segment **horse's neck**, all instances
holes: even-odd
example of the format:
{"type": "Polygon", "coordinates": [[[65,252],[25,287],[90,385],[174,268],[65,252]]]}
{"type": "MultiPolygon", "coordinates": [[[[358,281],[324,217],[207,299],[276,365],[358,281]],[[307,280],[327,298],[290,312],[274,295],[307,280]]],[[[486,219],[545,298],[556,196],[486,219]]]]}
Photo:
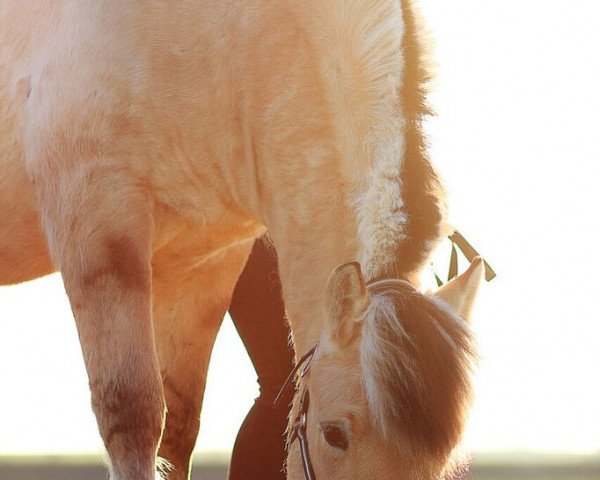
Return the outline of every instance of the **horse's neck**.
{"type": "MultiPolygon", "coordinates": [[[[335,267],[348,261],[360,261],[367,279],[379,273],[387,262],[393,261],[393,248],[401,240],[402,216],[401,208],[393,202],[401,202],[397,164],[389,163],[387,173],[384,165],[379,165],[375,172],[368,173],[372,168],[366,161],[348,173],[346,163],[339,155],[330,137],[313,133],[314,137],[295,143],[293,138],[288,138],[285,147],[278,147],[276,142],[268,143],[277,152],[267,158],[278,159],[263,165],[261,188],[263,199],[261,214],[277,247],[280,271],[287,310],[298,354],[308,350],[317,340],[322,330],[325,311],[325,294],[327,279],[335,267]],[[368,182],[380,182],[374,186],[368,182]],[[385,193],[381,199],[377,193],[385,193]],[[384,185],[388,181],[395,185],[384,185]]],[[[291,123],[304,122],[306,132],[327,132],[327,123],[319,125],[320,117],[314,114],[291,120],[291,123]]],[[[299,100],[307,105],[297,106],[301,110],[305,108],[317,113],[323,107],[310,96],[299,100]]]]}
{"type": "Polygon", "coordinates": [[[252,77],[262,97],[271,99],[261,110],[260,127],[253,129],[261,149],[254,150],[264,163],[257,162],[260,175],[258,216],[265,221],[275,241],[280,257],[280,267],[288,312],[299,352],[308,349],[320,332],[326,281],[333,268],[346,261],[360,261],[366,278],[401,276],[411,280],[441,236],[443,216],[436,178],[425,155],[419,119],[424,115],[421,81],[424,77],[414,18],[405,3],[380,1],[370,9],[361,8],[361,2],[343,3],[344,15],[339,15],[339,9],[315,2],[294,12],[304,28],[301,33],[292,21],[287,29],[274,29],[264,52],[257,51],[252,77]],[[351,28],[355,23],[362,28],[351,28]]]}
{"type": "Polygon", "coordinates": [[[324,204],[322,209],[316,209],[315,216],[304,222],[300,222],[290,230],[276,229],[278,235],[274,236],[279,256],[279,266],[288,317],[292,330],[295,345],[298,353],[303,353],[316,343],[322,331],[326,313],[325,303],[326,299],[325,293],[328,278],[335,267],[343,263],[355,260],[360,256],[357,232],[352,216],[344,207],[330,205],[328,209],[324,204]]]}

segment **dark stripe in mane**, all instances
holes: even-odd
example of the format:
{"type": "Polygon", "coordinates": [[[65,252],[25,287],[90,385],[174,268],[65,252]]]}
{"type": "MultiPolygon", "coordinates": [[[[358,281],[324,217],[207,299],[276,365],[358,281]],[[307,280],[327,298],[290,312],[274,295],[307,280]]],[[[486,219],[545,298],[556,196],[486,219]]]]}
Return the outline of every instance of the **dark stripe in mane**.
{"type": "Polygon", "coordinates": [[[424,59],[424,50],[412,0],[402,0],[402,8],[405,30],[403,43],[404,71],[400,95],[406,125],[405,130],[405,154],[402,164],[401,176],[403,201],[408,222],[406,227],[407,239],[397,246],[395,271],[386,272],[388,278],[402,278],[418,271],[427,260],[432,250],[445,234],[445,196],[440,181],[431,164],[427,152],[427,144],[422,129],[423,119],[432,114],[426,99],[426,86],[431,77],[424,59]]]}

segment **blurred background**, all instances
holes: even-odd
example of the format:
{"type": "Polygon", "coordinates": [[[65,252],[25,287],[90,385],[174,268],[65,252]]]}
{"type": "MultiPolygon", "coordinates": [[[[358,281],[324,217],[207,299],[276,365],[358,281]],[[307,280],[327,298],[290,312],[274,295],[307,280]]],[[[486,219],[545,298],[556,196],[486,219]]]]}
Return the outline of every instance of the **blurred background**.
{"type": "MultiPolygon", "coordinates": [[[[437,77],[430,100],[438,115],[427,124],[433,159],[449,189],[451,220],[497,271],[498,278],[484,286],[473,324],[483,353],[477,380],[477,397],[463,446],[475,459],[472,475],[479,479],[600,479],[600,316],[596,308],[600,229],[597,214],[600,176],[600,92],[600,4],[595,0],[560,1],[554,0],[419,0],[433,41],[437,77]]],[[[0,289],[0,480],[106,478],[100,466],[102,447],[90,407],[89,392],[76,332],[60,277],[56,275],[22,285],[0,289]]],[[[213,354],[197,452],[196,478],[224,480],[230,450],[238,428],[257,394],[256,377],[229,318],[225,319],[213,354]]],[[[442,276],[449,260],[446,245],[437,256],[435,269],[442,276]]]]}

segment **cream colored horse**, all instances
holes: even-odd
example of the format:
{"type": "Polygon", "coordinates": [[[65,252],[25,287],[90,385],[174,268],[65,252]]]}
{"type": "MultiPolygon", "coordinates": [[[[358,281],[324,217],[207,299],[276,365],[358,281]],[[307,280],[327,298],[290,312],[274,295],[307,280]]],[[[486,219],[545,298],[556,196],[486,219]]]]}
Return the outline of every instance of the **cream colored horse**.
{"type": "MultiPolygon", "coordinates": [[[[173,464],[172,479],[187,479],[213,339],[254,238],[268,229],[278,252],[284,297],[297,353],[302,354],[319,342],[312,368],[298,388],[311,390],[307,438],[318,479],[436,479],[447,471],[462,430],[470,389],[471,340],[463,316],[470,309],[482,271],[481,261],[435,296],[425,296],[400,278],[415,283],[420,268],[445,231],[443,197],[426,157],[419,123],[425,114],[423,84],[426,79],[412,7],[408,0],[180,0],[116,1],[99,0],[3,0],[0,9],[0,282],[13,284],[60,269],[78,327],[98,425],[110,458],[112,479],[154,479],[157,453],[173,464]]],[[[290,447],[288,478],[302,479],[296,444],[290,447]]]]}

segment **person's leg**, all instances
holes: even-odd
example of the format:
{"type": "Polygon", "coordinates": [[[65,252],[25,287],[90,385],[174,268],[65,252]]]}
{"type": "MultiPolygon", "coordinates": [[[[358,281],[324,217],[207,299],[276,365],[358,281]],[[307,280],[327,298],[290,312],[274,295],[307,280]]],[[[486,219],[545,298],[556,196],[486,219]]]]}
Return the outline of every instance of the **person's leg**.
{"type": "Polygon", "coordinates": [[[294,365],[294,350],[289,344],[289,329],[285,318],[275,252],[265,244],[264,239],[258,239],[255,244],[247,264],[235,288],[229,312],[252,361],[258,376],[260,394],[240,429],[233,451],[229,475],[229,480],[286,480],[283,469],[286,455],[285,448],[285,433],[290,405],[293,395],[293,388],[288,388],[275,407],[274,400],[294,365]]]}

